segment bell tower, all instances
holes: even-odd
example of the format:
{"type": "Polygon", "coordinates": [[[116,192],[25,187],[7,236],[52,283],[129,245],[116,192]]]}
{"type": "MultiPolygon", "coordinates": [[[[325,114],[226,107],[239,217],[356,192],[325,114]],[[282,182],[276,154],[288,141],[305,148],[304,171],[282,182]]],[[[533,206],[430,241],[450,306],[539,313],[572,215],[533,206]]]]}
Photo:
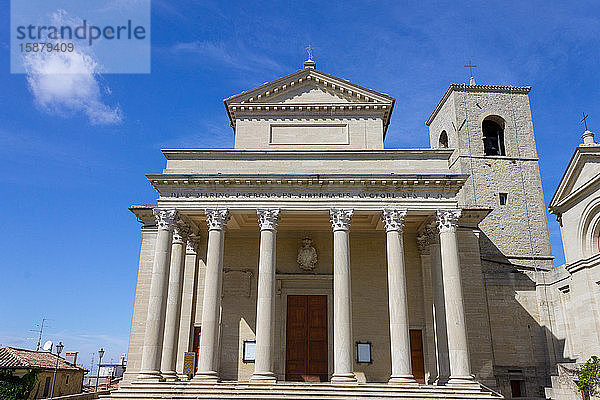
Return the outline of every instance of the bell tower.
{"type": "Polygon", "coordinates": [[[489,213],[479,224],[479,250],[467,254],[480,256],[486,301],[481,312],[489,314],[493,354],[493,371],[499,391],[506,395],[515,394],[515,385],[533,395],[542,387],[549,385],[548,378],[555,362],[556,346],[551,334],[553,321],[546,296],[544,283],[549,271],[554,268],[529,101],[530,87],[479,85],[471,78],[470,84],[451,84],[427,121],[431,148],[454,148],[450,161],[450,170],[469,176],[459,195],[459,201],[464,208],[488,209],[489,213]],[[520,319],[521,324],[508,323],[509,319],[520,319]]]}
{"type": "Polygon", "coordinates": [[[451,161],[451,170],[470,175],[459,196],[463,206],[490,208],[491,212],[480,225],[481,231],[481,256],[495,261],[543,270],[552,268],[551,249],[528,94],[531,87],[479,85],[471,78],[471,84],[451,84],[426,123],[429,128],[431,148],[455,148],[451,161]]]}

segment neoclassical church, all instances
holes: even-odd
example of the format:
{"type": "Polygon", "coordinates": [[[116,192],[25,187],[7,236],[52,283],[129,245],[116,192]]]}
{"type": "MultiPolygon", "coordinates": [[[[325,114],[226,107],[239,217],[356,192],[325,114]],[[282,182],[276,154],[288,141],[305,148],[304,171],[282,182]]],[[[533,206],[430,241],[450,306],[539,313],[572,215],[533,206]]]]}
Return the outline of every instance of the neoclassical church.
{"type": "Polygon", "coordinates": [[[300,70],[224,100],[235,139],[235,148],[217,150],[183,149],[162,150],[167,164],[161,173],[146,176],[159,195],[156,205],[130,207],[142,225],[140,258],[126,374],[120,388],[110,398],[248,398],[259,399],[404,398],[542,398],[559,363],[571,360],[565,346],[573,346],[556,333],[557,309],[551,299],[553,264],[527,87],[451,83],[428,118],[430,149],[386,149],[384,143],[396,99],[317,70],[315,61],[307,60],[300,70]]]}

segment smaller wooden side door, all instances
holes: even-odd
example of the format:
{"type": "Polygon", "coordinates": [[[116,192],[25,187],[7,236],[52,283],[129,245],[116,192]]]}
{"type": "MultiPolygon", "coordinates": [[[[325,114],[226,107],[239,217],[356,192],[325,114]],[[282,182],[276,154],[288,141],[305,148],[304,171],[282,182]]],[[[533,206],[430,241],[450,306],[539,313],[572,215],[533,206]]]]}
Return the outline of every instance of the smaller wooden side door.
{"type": "Polygon", "coordinates": [[[411,328],[410,333],[411,363],[413,375],[416,381],[421,384],[425,383],[424,356],[423,352],[422,331],[420,330],[412,330],[411,328]]]}
{"type": "Polygon", "coordinates": [[[192,350],[195,354],[195,366],[194,371],[197,372],[198,368],[198,364],[200,348],[201,327],[194,327],[193,340],[193,348],[192,350]]]}

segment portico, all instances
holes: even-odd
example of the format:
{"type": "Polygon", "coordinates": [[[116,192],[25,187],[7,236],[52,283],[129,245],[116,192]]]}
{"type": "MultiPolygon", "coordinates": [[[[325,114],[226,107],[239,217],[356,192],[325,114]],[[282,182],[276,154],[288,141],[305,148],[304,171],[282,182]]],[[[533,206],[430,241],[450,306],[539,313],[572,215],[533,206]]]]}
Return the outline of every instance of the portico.
{"type": "MultiPolygon", "coordinates": [[[[452,279],[457,267],[458,248],[456,242],[456,228],[461,211],[454,209],[425,209],[402,207],[391,208],[388,201],[379,208],[334,208],[304,212],[296,208],[270,208],[256,207],[253,211],[224,203],[218,208],[197,209],[155,208],[153,213],[163,237],[171,241],[170,252],[164,253],[161,246],[157,246],[155,258],[171,259],[170,274],[153,273],[157,278],[150,284],[150,294],[167,287],[165,314],[156,316],[157,325],[162,323],[163,337],[146,335],[143,348],[162,348],[153,366],[151,357],[142,355],[142,368],[137,379],[175,380],[171,361],[177,359],[177,343],[172,343],[182,321],[169,313],[182,297],[182,255],[183,232],[193,232],[206,240],[207,253],[195,255],[205,260],[206,270],[204,274],[200,347],[197,372],[192,379],[196,382],[215,382],[221,379],[219,350],[222,315],[224,259],[229,249],[225,244],[227,236],[232,232],[232,236],[258,234],[258,257],[255,326],[256,353],[250,382],[268,384],[285,377],[285,360],[281,359],[277,343],[285,343],[280,336],[276,341],[276,326],[286,325],[284,314],[278,315],[277,296],[281,297],[282,281],[287,291],[291,280],[297,280],[308,294],[323,293],[331,304],[332,336],[328,341],[332,362],[328,369],[332,383],[351,384],[357,381],[354,371],[355,347],[352,326],[352,260],[349,238],[354,232],[360,236],[379,236],[385,243],[389,326],[390,384],[417,385],[412,373],[409,330],[410,326],[405,265],[404,233],[407,228],[413,241],[419,232],[429,234],[422,227],[441,227],[441,234],[434,233],[431,240],[441,242],[438,269],[449,271],[442,295],[451,312],[446,314],[454,331],[446,332],[449,345],[457,353],[449,353],[451,376],[450,384],[471,382],[467,357],[460,356],[466,352],[465,331],[461,290],[452,279]],[[307,274],[304,278],[301,269],[294,273],[277,273],[277,238],[281,231],[294,235],[300,230],[303,236],[309,231],[322,235],[329,233],[333,245],[328,274],[307,274]],[[298,228],[303,223],[312,226],[310,230],[298,228]],[[160,289],[153,289],[154,281],[160,289]]],[[[285,294],[300,292],[292,290],[285,294]]]]}

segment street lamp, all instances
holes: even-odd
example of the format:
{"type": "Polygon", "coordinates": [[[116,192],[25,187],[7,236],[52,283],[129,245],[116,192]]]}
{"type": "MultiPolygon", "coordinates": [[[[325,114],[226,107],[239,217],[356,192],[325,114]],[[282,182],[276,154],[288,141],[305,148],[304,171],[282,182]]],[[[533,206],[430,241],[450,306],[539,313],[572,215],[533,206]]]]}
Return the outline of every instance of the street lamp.
{"type": "Polygon", "coordinates": [[[100,368],[102,357],[103,357],[105,352],[103,348],[101,348],[98,352],[99,355],[98,370],[96,382],[95,391],[96,393],[98,390],[98,384],[100,368]]]}
{"type": "Polygon", "coordinates": [[[54,370],[52,386],[50,398],[53,398],[54,391],[56,378],[58,365],[60,354],[64,348],[64,346],[61,341],[56,347],[57,356],[55,366],[55,370],[54,370]]]}

